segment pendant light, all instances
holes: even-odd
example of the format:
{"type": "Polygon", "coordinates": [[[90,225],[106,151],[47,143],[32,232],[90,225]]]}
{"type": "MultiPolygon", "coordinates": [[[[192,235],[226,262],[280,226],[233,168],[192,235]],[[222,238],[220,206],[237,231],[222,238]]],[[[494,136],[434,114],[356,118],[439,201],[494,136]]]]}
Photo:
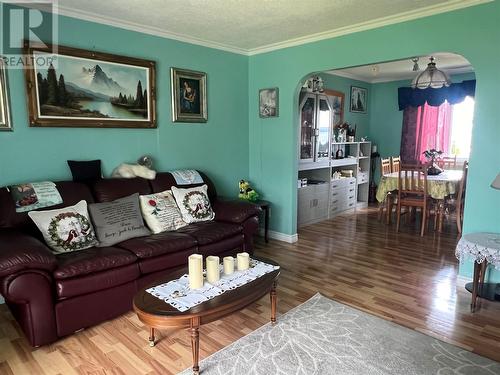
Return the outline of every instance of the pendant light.
{"type": "Polygon", "coordinates": [[[413,88],[425,89],[429,87],[436,88],[441,88],[444,86],[448,87],[451,83],[451,81],[447,74],[444,71],[440,70],[436,67],[435,58],[431,55],[427,68],[422,72],[417,75],[412,81],[411,86],[413,88]]]}

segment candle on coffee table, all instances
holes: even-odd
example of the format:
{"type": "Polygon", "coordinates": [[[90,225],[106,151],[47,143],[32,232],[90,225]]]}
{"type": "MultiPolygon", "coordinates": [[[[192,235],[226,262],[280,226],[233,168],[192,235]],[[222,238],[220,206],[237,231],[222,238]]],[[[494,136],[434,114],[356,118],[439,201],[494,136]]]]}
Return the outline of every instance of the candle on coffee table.
{"type": "Polygon", "coordinates": [[[234,273],[234,259],[232,256],[228,256],[223,258],[224,270],[224,274],[227,275],[234,273]]]}
{"type": "Polygon", "coordinates": [[[248,269],[249,267],[249,255],[247,252],[237,253],[237,266],[239,271],[243,271],[248,269]]]}
{"type": "Polygon", "coordinates": [[[209,283],[213,284],[218,282],[220,278],[219,257],[217,256],[209,256],[206,258],[207,280],[209,283]]]}
{"type": "Polygon", "coordinates": [[[188,274],[189,281],[189,285],[190,289],[200,289],[203,285],[203,256],[199,254],[193,254],[188,257],[188,268],[189,276],[188,274]]]}

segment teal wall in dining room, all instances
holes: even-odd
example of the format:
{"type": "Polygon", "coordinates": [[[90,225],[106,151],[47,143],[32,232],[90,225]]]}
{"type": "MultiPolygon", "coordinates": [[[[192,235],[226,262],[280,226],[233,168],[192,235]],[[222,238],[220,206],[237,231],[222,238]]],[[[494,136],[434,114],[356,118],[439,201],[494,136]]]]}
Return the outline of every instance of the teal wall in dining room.
{"type": "MultiPolygon", "coordinates": [[[[500,2],[496,1],[472,7],[307,44],[251,56],[249,70],[249,91],[250,177],[258,190],[263,192],[264,196],[273,202],[273,213],[271,219],[271,229],[292,235],[296,233],[297,191],[296,187],[297,165],[298,114],[297,107],[298,95],[301,84],[310,73],[431,54],[437,52],[453,52],[465,56],[474,66],[477,79],[476,101],[468,193],[466,201],[464,232],[485,231],[499,232],[500,218],[500,193],[489,187],[500,166],[500,158],[497,151],[500,128],[497,119],[497,93],[500,86],[500,77],[497,73],[500,62],[500,49],[493,47],[500,44],[500,2]],[[280,87],[280,118],[262,119],[258,117],[258,105],[256,97],[259,87],[280,87]]],[[[470,276],[472,263],[468,262],[459,268],[462,275],[470,276]]]]}
{"type": "Polygon", "coordinates": [[[248,57],[226,52],[67,17],[59,17],[59,44],[79,48],[153,60],[156,64],[157,80],[157,129],[94,129],[72,128],[32,128],[28,126],[25,83],[22,70],[9,70],[8,75],[14,132],[0,132],[0,185],[46,179],[53,180],[72,179],[66,163],[66,159],[102,159],[104,174],[109,175],[114,167],[123,162],[135,162],[140,155],[152,154],[157,170],[167,170],[181,168],[195,168],[203,170],[214,179],[219,191],[226,195],[236,195],[239,179],[248,177],[248,57]],[[170,67],[176,67],[207,72],[208,106],[208,122],[204,124],[173,123],[171,119],[170,67]]]}

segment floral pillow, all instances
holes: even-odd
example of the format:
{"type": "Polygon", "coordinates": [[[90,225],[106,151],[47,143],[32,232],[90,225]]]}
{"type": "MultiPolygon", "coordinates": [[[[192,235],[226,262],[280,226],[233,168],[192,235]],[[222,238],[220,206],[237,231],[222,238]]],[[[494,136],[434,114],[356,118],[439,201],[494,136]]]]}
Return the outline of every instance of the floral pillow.
{"type": "Polygon", "coordinates": [[[183,227],[187,225],[187,223],[183,221],[181,215],[171,191],[167,190],[159,193],[147,195],[143,195],[139,196],[141,209],[143,217],[151,231],[155,234],[167,231],[172,231],[183,227]]]}
{"type": "Polygon", "coordinates": [[[28,214],[41,232],[48,246],[52,249],[54,253],[64,253],[81,250],[95,246],[98,242],[88,214],[87,205],[86,201],[82,200],[76,205],[54,210],[40,211],[31,211],[28,214]]]}
{"type": "Polygon", "coordinates": [[[203,185],[198,187],[184,189],[173,186],[172,191],[178,206],[181,212],[182,218],[185,222],[189,223],[213,220],[215,216],[215,214],[212,209],[207,193],[207,185],[203,185]]]}

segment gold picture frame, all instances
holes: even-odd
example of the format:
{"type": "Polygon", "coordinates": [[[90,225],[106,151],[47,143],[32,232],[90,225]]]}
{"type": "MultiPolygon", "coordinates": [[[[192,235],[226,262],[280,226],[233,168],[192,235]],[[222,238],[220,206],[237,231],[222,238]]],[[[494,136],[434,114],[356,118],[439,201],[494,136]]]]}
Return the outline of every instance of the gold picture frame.
{"type": "Polygon", "coordinates": [[[10,108],[9,93],[6,64],[0,56],[0,131],[13,131],[12,126],[10,108]]]}
{"type": "Polygon", "coordinates": [[[172,118],[173,122],[204,123],[208,121],[207,100],[207,73],[172,67],[171,72],[172,118]]]}

